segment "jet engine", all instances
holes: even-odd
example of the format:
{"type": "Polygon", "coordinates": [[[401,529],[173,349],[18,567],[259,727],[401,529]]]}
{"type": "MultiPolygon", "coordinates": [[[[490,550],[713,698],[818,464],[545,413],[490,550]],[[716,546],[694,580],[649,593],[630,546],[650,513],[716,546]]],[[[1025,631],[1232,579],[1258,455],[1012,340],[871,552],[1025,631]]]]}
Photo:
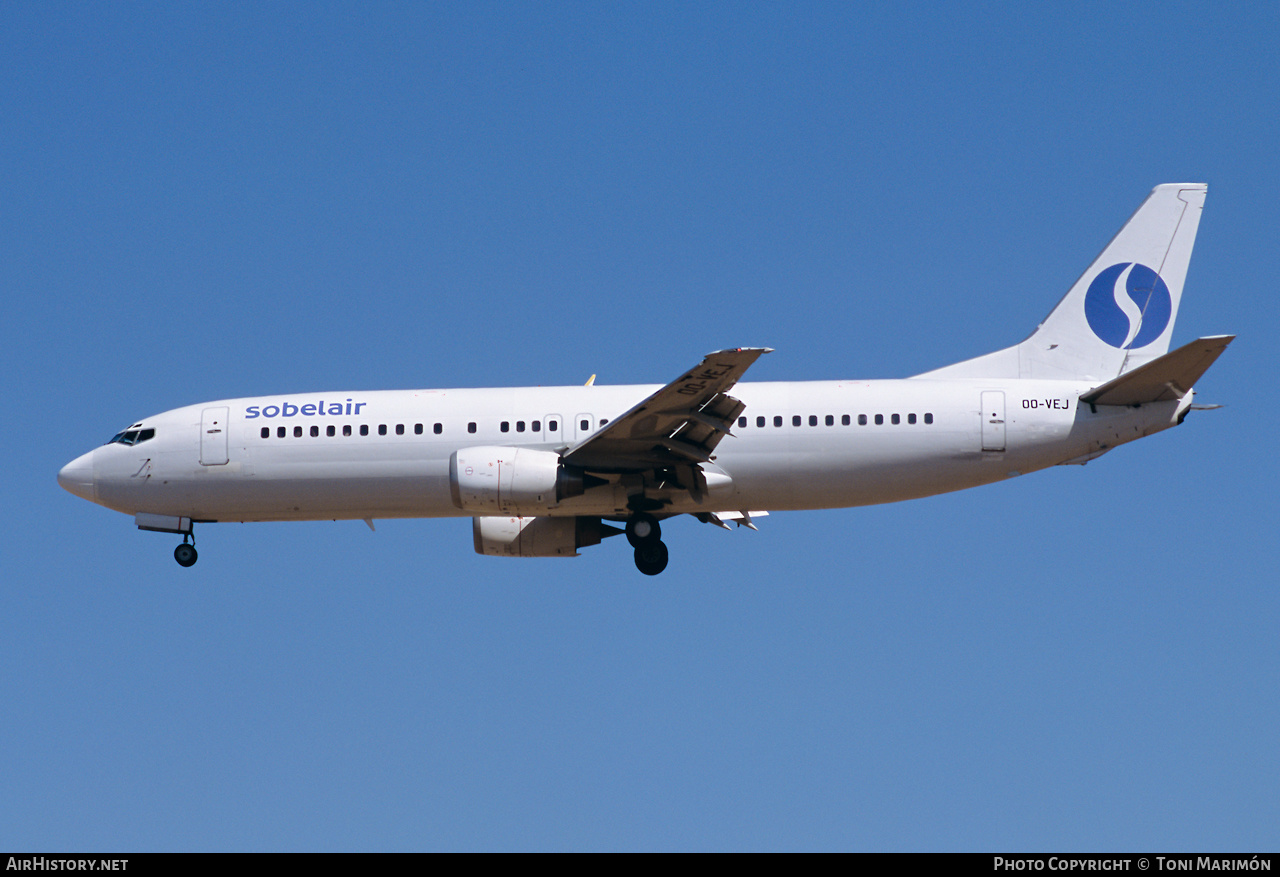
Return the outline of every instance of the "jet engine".
{"type": "Polygon", "coordinates": [[[601,522],[601,518],[585,517],[535,517],[506,516],[502,517],[473,517],[473,538],[476,552],[483,555],[500,556],[537,557],[577,556],[577,549],[599,543],[602,538],[624,532],[601,522]]]}
{"type": "Polygon", "coordinates": [[[545,511],[555,507],[564,499],[582,495],[587,488],[608,483],[575,468],[563,465],[557,452],[523,448],[481,446],[457,450],[450,457],[450,485],[454,504],[461,510],[493,514],[515,514],[545,511]]]}

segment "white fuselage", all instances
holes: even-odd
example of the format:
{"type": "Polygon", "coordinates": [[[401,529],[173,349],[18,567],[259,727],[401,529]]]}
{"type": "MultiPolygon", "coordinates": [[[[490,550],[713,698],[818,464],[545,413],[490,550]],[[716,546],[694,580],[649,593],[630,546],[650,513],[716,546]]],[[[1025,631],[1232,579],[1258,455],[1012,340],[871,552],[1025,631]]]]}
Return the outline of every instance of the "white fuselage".
{"type": "MultiPolygon", "coordinates": [[[[474,446],[503,446],[555,451],[567,450],[659,388],[655,385],[314,393],[226,400],[172,410],[140,422],[154,437],[134,445],[111,443],[81,457],[63,471],[80,495],[123,513],[183,516],[198,521],[250,521],[472,516],[453,503],[448,466],[453,452],[474,446]]],[[[732,431],[717,447],[711,464],[724,474],[700,501],[686,492],[672,491],[662,514],[703,511],[816,509],[884,503],[958,490],[1059,464],[1092,458],[1112,447],[1175,425],[1190,403],[1190,392],[1182,400],[1121,407],[1077,405],[1078,396],[1098,382],[913,378],[907,380],[738,383],[733,394],[747,406],[732,431]]],[[[540,515],[626,516],[628,484],[616,476],[608,483],[552,505],[540,515]]]]}
{"type": "Polygon", "coordinates": [[[134,516],[138,528],[183,535],[173,554],[182,567],[196,563],[193,526],[197,522],[347,519],[472,516],[473,543],[480,554],[528,557],[570,556],[613,535],[625,534],[640,573],[657,575],[670,559],[661,537],[661,519],[688,513],[705,523],[746,525],[768,511],[846,507],[897,501],[964,489],[1063,463],[1085,463],[1113,447],[1179,424],[1191,406],[1194,384],[1235,336],[1203,336],[1170,352],[1172,333],[1207,188],[1200,183],[1158,185],[1032,334],[1016,345],[902,380],[745,383],[744,374],[769,348],[739,347],[714,351],[666,385],[315,393],[227,400],[176,409],[133,425],[105,445],[63,467],[58,483],[76,495],[134,516]]]}

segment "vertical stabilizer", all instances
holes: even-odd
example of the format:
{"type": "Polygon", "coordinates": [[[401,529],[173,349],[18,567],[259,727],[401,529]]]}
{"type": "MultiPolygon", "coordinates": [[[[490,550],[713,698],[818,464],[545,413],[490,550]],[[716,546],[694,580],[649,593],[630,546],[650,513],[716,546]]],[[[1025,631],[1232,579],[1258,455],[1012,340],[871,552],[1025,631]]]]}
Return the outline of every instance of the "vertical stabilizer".
{"type": "Polygon", "coordinates": [[[1023,378],[1108,380],[1167,353],[1207,189],[1204,183],[1158,185],[1134,214],[1031,336],[1017,346],[931,372],[920,377],[1019,377],[1023,378]]]}
{"type": "Polygon", "coordinates": [[[1166,184],[1157,187],[1031,337],[1018,346],[1022,377],[1108,379],[1167,353],[1207,189],[1204,184],[1166,184]]]}

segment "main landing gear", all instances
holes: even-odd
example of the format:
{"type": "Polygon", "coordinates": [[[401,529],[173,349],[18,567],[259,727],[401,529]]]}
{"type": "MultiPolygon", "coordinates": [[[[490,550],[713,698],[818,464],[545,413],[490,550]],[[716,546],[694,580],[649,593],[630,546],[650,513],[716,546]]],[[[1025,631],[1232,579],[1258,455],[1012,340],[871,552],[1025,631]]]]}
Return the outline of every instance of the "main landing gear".
{"type": "Polygon", "coordinates": [[[635,564],[641,573],[652,576],[661,573],[667,566],[669,557],[667,548],[661,540],[661,531],[657,519],[647,514],[640,513],[628,518],[625,525],[625,533],[629,543],[633,546],[635,564]]]}
{"type": "Polygon", "coordinates": [[[197,562],[198,554],[192,540],[192,542],[188,542],[189,535],[184,533],[184,541],[174,549],[174,557],[178,564],[183,567],[191,567],[197,562]]]}

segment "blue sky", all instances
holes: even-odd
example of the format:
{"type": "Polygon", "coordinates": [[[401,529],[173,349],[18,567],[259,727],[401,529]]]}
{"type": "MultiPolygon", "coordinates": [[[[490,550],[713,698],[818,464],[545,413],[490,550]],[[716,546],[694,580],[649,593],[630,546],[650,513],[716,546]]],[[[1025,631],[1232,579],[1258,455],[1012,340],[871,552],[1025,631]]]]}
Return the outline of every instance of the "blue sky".
{"type": "Polygon", "coordinates": [[[1280,816],[1275,367],[1280,69],[1280,18],[1272,4],[184,4],[7,4],[0,11],[0,276],[8,382],[0,604],[0,848],[36,850],[845,849],[859,850],[1274,850],[1280,816]],[[673,562],[656,580],[637,574],[626,546],[608,541],[573,560],[500,560],[474,555],[467,520],[204,526],[196,568],[173,563],[173,540],[59,490],[57,468],[143,416],[203,400],[275,392],[529,384],[666,382],[710,349],[763,344],[777,349],[751,369],[754,380],[906,376],[1019,341],[1035,326],[1157,182],[1206,181],[1211,187],[1175,335],[1241,334],[1199,386],[1200,400],[1228,406],[1097,460],[955,495],[883,507],[771,515],[756,534],[676,521],[663,528],[673,562]]]}

